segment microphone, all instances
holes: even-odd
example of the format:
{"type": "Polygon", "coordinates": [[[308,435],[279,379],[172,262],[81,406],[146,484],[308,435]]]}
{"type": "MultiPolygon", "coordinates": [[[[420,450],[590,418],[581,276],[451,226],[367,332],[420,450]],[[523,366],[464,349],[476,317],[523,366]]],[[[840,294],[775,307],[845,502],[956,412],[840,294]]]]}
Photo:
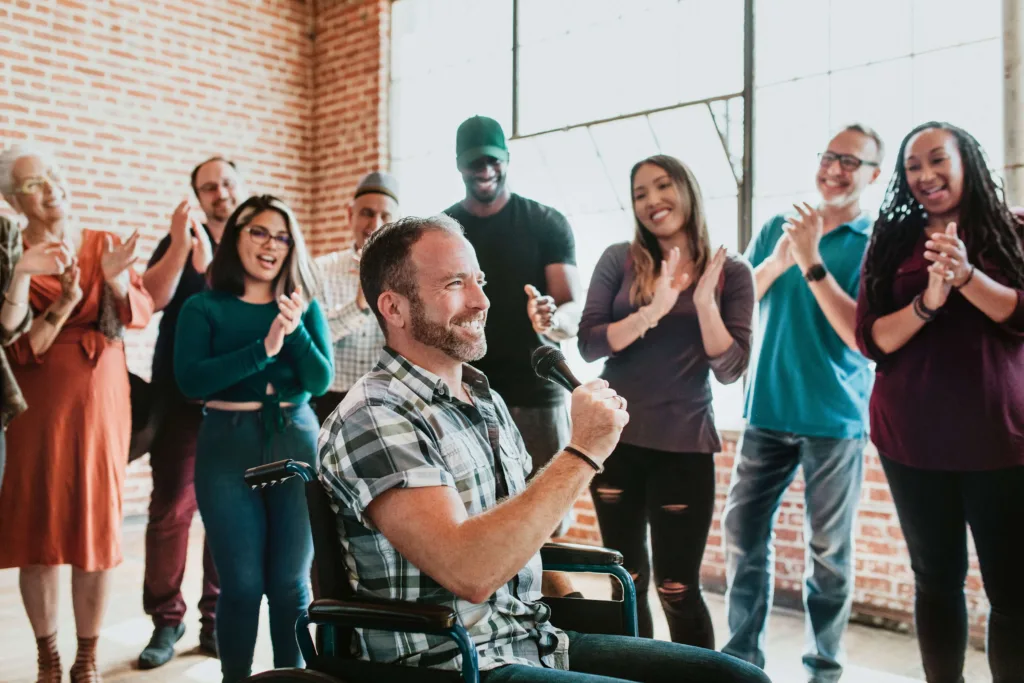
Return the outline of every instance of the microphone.
{"type": "Polygon", "coordinates": [[[559,349],[546,345],[542,345],[535,350],[532,355],[532,367],[538,376],[561,386],[571,392],[581,384],[569,367],[565,357],[559,349]]]}

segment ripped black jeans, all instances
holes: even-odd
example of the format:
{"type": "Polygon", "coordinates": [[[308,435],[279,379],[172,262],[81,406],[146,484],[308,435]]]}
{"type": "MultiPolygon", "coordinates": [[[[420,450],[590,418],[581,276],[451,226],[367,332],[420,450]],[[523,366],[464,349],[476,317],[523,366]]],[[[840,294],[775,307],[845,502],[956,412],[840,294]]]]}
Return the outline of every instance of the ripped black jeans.
{"type": "MultiPolygon", "coordinates": [[[[714,511],[715,475],[713,455],[704,453],[671,453],[620,443],[605,464],[605,471],[593,479],[591,490],[604,545],[623,553],[625,567],[633,574],[636,585],[640,637],[653,637],[652,617],[647,595],[651,577],[651,550],[648,546],[648,523],[653,551],[654,578],[673,642],[715,649],[713,626],[700,587],[700,568],[714,511]]],[[[621,595],[617,581],[613,581],[614,594],[617,600],[621,595]]]]}

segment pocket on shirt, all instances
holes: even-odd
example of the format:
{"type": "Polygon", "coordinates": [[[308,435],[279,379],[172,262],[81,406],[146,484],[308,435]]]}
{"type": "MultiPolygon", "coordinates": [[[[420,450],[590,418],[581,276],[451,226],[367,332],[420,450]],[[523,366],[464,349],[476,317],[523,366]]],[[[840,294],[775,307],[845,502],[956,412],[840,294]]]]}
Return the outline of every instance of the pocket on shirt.
{"type": "Polygon", "coordinates": [[[441,454],[449,471],[456,481],[466,478],[481,465],[474,455],[471,446],[458,440],[444,441],[440,447],[441,454]]]}

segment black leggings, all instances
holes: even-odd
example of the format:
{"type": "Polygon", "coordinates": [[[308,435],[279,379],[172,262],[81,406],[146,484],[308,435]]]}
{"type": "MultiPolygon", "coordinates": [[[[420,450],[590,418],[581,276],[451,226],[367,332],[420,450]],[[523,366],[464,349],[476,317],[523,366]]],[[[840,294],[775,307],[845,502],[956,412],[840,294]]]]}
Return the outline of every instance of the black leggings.
{"type": "Polygon", "coordinates": [[[968,623],[964,589],[968,566],[966,528],[971,526],[984,586],[990,605],[987,652],[993,683],[1024,683],[1024,502],[1024,467],[980,472],[947,472],[912,468],[881,457],[906,541],[915,577],[915,622],[927,683],[961,683],[968,637],[968,623]]]}
{"type": "MultiPolygon", "coordinates": [[[[639,632],[642,637],[653,638],[653,622],[647,596],[651,575],[650,551],[647,540],[649,523],[653,554],[654,576],[673,642],[714,649],[713,625],[700,589],[700,567],[714,511],[715,479],[713,454],[671,453],[621,443],[605,464],[605,471],[593,479],[591,490],[604,545],[623,553],[625,566],[635,578],[638,604],[639,632]]],[[[613,581],[615,598],[621,597],[618,581],[613,581]]]]}

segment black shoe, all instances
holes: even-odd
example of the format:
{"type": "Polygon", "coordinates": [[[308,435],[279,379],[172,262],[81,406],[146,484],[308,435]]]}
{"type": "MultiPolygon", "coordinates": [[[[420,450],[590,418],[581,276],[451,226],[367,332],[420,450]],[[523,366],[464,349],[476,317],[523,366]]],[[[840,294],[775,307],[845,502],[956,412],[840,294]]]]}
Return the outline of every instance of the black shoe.
{"type": "Polygon", "coordinates": [[[145,670],[157,668],[165,664],[174,657],[174,645],[183,637],[185,630],[185,625],[180,623],[175,626],[156,627],[148,644],[139,656],[138,663],[139,668],[145,670]]]}
{"type": "Polygon", "coordinates": [[[219,654],[215,631],[213,628],[203,628],[200,633],[199,638],[199,649],[202,654],[218,659],[219,654]]]}

